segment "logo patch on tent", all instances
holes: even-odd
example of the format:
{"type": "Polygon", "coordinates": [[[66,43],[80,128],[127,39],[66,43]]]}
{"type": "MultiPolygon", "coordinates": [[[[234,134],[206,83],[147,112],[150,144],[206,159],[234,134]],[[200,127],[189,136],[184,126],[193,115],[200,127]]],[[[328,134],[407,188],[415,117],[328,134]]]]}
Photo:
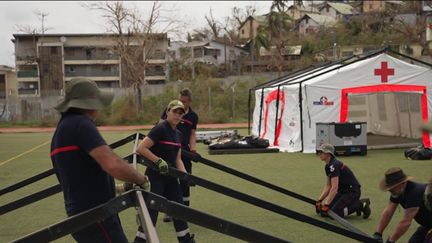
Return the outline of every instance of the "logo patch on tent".
{"type": "Polygon", "coordinates": [[[322,96],[319,101],[315,101],[314,100],[313,105],[321,105],[330,106],[334,104],[334,102],[332,101],[328,101],[328,98],[326,96],[322,96]]]}

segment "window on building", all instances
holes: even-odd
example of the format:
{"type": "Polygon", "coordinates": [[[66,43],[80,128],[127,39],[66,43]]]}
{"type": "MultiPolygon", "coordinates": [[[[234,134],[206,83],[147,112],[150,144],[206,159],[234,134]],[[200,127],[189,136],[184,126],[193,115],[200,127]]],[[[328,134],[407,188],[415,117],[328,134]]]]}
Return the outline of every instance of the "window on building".
{"type": "Polygon", "coordinates": [[[92,55],[92,49],[90,48],[88,48],[84,51],[86,51],[86,57],[87,59],[91,59],[92,55]]]}
{"type": "Polygon", "coordinates": [[[4,74],[0,74],[0,99],[5,99],[6,97],[6,83],[5,76],[4,74]]]}
{"type": "Polygon", "coordinates": [[[18,94],[21,95],[38,95],[38,82],[18,82],[17,86],[18,90],[18,94]]]}
{"type": "Polygon", "coordinates": [[[53,46],[55,47],[51,47],[50,49],[51,55],[57,55],[58,54],[58,50],[57,47],[53,46]]]}
{"type": "Polygon", "coordinates": [[[43,73],[49,73],[50,65],[48,64],[43,64],[43,73]]]}

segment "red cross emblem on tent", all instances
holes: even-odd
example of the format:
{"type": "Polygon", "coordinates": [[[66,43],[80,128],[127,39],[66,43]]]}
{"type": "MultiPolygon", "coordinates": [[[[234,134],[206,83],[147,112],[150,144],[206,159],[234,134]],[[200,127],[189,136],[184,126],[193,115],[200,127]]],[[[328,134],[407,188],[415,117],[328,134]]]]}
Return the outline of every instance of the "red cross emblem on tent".
{"type": "Polygon", "coordinates": [[[388,76],[393,76],[394,74],[394,68],[388,68],[388,64],[386,61],[382,61],[384,62],[381,62],[381,68],[379,69],[374,69],[374,75],[377,76],[381,76],[381,82],[384,83],[388,82],[388,76]]]}

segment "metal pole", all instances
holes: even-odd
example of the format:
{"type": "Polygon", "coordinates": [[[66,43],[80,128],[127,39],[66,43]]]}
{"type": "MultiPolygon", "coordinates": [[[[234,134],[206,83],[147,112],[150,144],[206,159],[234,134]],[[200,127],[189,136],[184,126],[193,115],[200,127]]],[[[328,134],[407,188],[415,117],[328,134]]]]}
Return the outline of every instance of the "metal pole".
{"type": "MultiPolygon", "coordinates": [[[[138,191],[137,190],[136,195],[139,206],[137,207],[136,208],[140,222],[141,225],[145,233],[146,238],[148,242],[153,243],[159,243],[160,241],[152,221],[143,197],[142,192],[138,191]]],[[[137,170],[137,158],[136,149],[137,149],[140,136],[139,132],[137,132],[133,150],[133,159],[132,164],[135,170],[137,170]]]]}

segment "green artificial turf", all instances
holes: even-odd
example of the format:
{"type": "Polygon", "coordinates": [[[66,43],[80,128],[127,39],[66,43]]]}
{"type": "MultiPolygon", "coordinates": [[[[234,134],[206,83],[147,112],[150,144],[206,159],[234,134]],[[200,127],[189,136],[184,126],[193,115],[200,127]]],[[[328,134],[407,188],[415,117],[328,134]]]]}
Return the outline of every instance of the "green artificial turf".
{"type": "MultiPolygon", "coordinates": [[[[221,155],[208,155],[207,146],[199,143],[198,151],[202,156],[305,196],[314,199],[319,195],[325,181],[324,164],[315,154],[291,153],[280,153],[221,155]]],[[[294,242],[355,242],[348,238],[283,216],[212,191],[198,186],[191,188],[191,207],[224,219],[294,242]]],[[[394,166],[402,167],[408,175],[414,176],[414,180],[424,182],[432,175],[432,161],[409,161],[404,158],[402,149],[368,151],[368,156],[339,157],[340,159],[352,169],[362,185],[362,197],[369,197],[371,201],[372,215],[367,221],[354,215],[347,217],[351,223],[365,232],[372,234],[378,222],[382,210],[388,202],[389,194],[380,191],[377,186],[385,170],[394,166]]],[[[63,206],[62,193],[53,196],[6,214],[0,216],[0,242],[7,242],[13,240],[66,218],[63,206]]],[[[336,224],[333,220],[318,217],[313,206],[301,201],[225,173],[202,164],[193,163],[194,175],[276,204],[317,219],[336,224]]],[[[50,168],[49,142],[36,150],[0,165],[0,189],[13,184],[50,168]]],[[[50,140],[52,133],[22,133],[18,134],[0,134],[0,164],[3,162],[50,140]]],[[[0,205],[13,201],[23,196],[58,183],[54,175],[14,192],[0,196],[0,205]]],[[[196,236],[197,242],[241,242],[240,240],[191,224],[190,229],[196,236]]],[[[135,209],[131,208],[120,214],[125,232],[131,241],[134,237],[136,228],[135,209]]],[[[176,242],[175,232],[171,223],[163,223],[161,214],[156,228],[161,242],[176,242]]],[[[103,136],[109,144],[134,133],[135,132],[103,132],[103,136]]],[[[384,234],[385,238],[392,230],[404,212],[401,208],[396,211],[393,220],[384,234]]],[[[121,157],[132,152],[133,142],[115,150],[121,157]]],[[[399,242],[406,242],[417,226],[415,222],[399,242]]],[[[72,237],[66,236],[55,242],[73,242],[72,237]]],[[[246,130],[240,130],[240,134],[246,134],[246,130]]]]}

